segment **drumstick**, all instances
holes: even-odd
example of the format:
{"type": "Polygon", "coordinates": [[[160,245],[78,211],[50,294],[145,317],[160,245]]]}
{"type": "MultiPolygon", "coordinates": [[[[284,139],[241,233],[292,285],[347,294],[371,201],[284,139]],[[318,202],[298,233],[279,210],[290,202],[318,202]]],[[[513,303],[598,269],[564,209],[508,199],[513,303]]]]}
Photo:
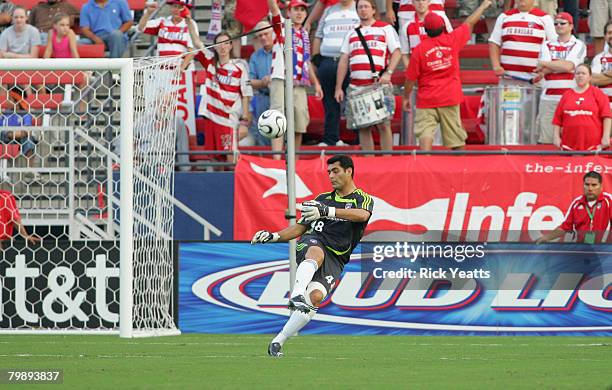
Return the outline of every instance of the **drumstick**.
{"type": "Polygon", "coordinates": [[[502,77],[507,79],[511,79],[521,81],[527,82],[531,84],[533,84],[533,76],[532,78],[528,78],[519,76],[512,75],[507,73],[504,73],[502,77]]]}

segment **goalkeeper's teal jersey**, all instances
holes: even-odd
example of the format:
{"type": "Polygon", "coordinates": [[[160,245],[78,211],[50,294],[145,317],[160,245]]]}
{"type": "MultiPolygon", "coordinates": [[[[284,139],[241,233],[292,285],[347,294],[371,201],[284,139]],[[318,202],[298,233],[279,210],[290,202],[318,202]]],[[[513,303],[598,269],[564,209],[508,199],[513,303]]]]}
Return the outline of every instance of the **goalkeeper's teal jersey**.
{"type": "MultiPolygon", "coordinates": [[[[297,223],[311,227],[304,236],[316,236],[329,252],[335,255],[346,264],[349,260],[352,252],[359,242],[362,237],[368,222],[353,222],[335,217],[336,218],[324,218],[308,223],[302,217],[297,223]]],[[[315,200],[325,205],[339,209],[347,209],[351,208],[368,210],[371,213],[373,209],[373,200],[370,195],[359,189],[357,189],[349,195],[343,197],[338,195],[335,191],[324,193],[317,196],[315,200]]]]}

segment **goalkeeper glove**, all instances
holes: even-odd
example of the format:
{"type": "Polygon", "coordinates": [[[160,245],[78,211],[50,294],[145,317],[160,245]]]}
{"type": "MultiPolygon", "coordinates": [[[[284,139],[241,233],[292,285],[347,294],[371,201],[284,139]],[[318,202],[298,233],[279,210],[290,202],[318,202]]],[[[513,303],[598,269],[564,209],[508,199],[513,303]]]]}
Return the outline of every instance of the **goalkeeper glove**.
{"type": "Polygon", "coordinates": [[[261,230],[257,232],[256,232],[251,241],[251,244],[260,243],[264,244],[272,242],[273,243],[278,241],[280,237],[281,236],[277,233],[273,233],[266,230],[261,230]]]}
{"type": "Polygon", "coordinates": [[[302,215],[306,222],[311,222],[317,220],[321,218],[325,218],[329,217],[331,218],[335,217],[336,207],[330,207],[317,201],[307,201],[302,204],[302,215]]]}

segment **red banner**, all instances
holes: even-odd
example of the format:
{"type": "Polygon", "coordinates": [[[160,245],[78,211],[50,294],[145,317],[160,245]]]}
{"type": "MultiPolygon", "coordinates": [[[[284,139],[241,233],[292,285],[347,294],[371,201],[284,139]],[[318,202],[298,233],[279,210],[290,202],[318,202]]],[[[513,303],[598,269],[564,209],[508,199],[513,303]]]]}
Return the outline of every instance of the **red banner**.
{"type": "MultiPolygon", "coordinates": [[[[582,177],[587,171],[595,170],[604,176],[604,190],[612,188],[612,159],[598,157],[525,156],[422,156],[355,158],[355,181],[357,186],[372,196],[374,203],[374,211],[365,234],[371,239],[381,240],[480,241],[531,241],[540,236],[541,232],[552,230],[562,222],[566,210],[572,200],[583,193],[582,177]]],[[[285,162],[242,155],[235,172],[234,240],[249,240],[257,230],[264,229],[276,231],[286,227],[285,212],[287,205],[285,162]]],[[[312,199],[320,193],[332,190],[326,172],[325,159],[298,160],[296,172],[296,193],[298,202],[312,199]]]]}

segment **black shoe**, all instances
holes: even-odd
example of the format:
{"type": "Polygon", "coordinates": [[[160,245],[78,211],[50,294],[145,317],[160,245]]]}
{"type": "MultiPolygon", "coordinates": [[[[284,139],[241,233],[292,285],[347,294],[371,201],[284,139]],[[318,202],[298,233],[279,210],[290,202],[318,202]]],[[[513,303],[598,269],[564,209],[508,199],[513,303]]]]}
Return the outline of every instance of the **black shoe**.
{"type": "Polygon", "coordinates": [[[281,351],[281,344],[277,342],[271,342],[268,347],[268,355],[272,357],[283,357],[283,353],[281,351]]]}
{"type": "Polygon", "coordinates": [[[305,299],[303,295],[297,295],[289,300],[288,307],[291,310],[297,310],[306,314],[308,314],[311,310],[315,310],[316,309],[306,303],[305,299]]]}

